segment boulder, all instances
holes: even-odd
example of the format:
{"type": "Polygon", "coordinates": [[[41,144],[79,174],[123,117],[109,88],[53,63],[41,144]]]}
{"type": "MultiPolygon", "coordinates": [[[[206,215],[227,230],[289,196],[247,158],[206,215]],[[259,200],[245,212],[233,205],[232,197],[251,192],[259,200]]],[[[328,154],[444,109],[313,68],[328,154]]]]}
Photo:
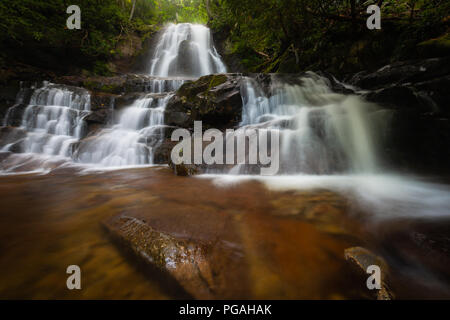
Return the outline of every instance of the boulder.
{"type": "Polygon", "coordinates": [[[378,266],[381,272],[380,276],[381,280],[381,289],[376,290],[376,296],[377,300],[390,300],[394,298],[392,293],[389,288],[388,282],[389,276],[389,267],[384,259],[365,248],[359,247],[353,247],[345,250],[344,253],[345,259],[351,263],[352,265],[363,278],[368,278],[368,274],[367,271],[370,266],[378,266]]]}
{"type": "Polygon", "coordinates": [[[450,116],[448,88],[450,83],[450,57],[394,63],[384,67],[373,73],[362,72],[354,75],[349,82],[356,87],[372,91],[360,92],[366,99],[392,111],[392,121],[389,123],[386,142],[384,146],[384,154],[386,161],[397,169],[428,174],[446,174],[450,173],[448,165],[450,161],[450,116]]]}
{"type": "MultiPolygon", "coordinates": [[[[294,207],[274,210],[272,203],[282,196],[286,197],[286,205],[296,198],[298,194],[270,192],[260,183],[249,180],[240,184],[230,184],[227,188],[208,179],[192,179],[175,176],[163,167],[145,171],[154,173],[151,177],[147,174],[146,179],[138,179],[141,187],[136,189],[133,199],[139,199],[139,207],[124,206],[117,215],[103,222],[119,245],[130,250],[142,261],[146,263],[154,278],[158,279],[165,275],[174,280],[194,299],[345,299],[369,297],[364,281],[358,282],[354,272],[349,268],[342,253],[347,248],[355,246],[357,242],[349,237],[333,234],[317,229],[315,225],[284,212],[294,207]]],[[[301,211],[310,207],[310,199],[304,199],[304,203],[295,203],[296,210],[301,211]]]]}
{"type": "Polygon", "coordinates": [[[369,101],[376,103],[383,107],[391,109],[411,110],[415,110],[421,112],[432,111],[423,97],[422,99],[413,87],[407,86],[399,85],[380,89],[375,91],[370,92],[365,95],[365,98],[369,101]]]}
{"type": "Polygon", "coordinates": [[[405,84],[408,83],[416,83],[435,79],[450,74],[450,57],[446,57],[442,58],[436,58],[424,60],[398,62],[383,67],[375,72],[369,73],[365,72],[361,72],[355,75],[349,80],[349,84],[353,85],[362,89],[374,90],[388,86],[405,84]]]}
{"type": "Polygon", "coordinates": [[[186,128],[192,128],[195,121],[203,121],[203,127],[205,130],[211,128],[223,129],[235,127],[241,121],[242,107],[242,98],[240,92],[241,75],[231,74],[222,74],[218,75],[211,75],[202,77],[197,81],[186,83],[177,91],[175,96],[170,100],[166,108],[165,121],[168,125],[186,128]]]}
{"type": "Polygon", "coordinates": [[[89,135],[98,130],[106,126],[109,122],[112,117],[113,113],[112,109],[103,108],[105,109],[98,109],[89,113],[88,115],[83,118],[87,125],[87,135],[89,135]]]}

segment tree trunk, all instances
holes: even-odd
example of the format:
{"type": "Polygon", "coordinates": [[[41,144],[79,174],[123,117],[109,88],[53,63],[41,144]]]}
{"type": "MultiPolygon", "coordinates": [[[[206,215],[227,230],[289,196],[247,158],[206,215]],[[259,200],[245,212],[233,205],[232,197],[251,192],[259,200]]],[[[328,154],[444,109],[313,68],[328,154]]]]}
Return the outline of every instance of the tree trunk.
{"type": "Polygon", "coordinates": [[[213,20],[213,15],[211,10],[210,1],[211,0],[205,0],[205,4],[206,10],[208,16],[208,20],[210,21],[213,20]]]}
{"type": "Polygon", "coordinates": [[[135,9],[136,1],[137,0],[133,0],[132,10],[131,11],[129,21],[131,21],[133,17],[135,9]]]}

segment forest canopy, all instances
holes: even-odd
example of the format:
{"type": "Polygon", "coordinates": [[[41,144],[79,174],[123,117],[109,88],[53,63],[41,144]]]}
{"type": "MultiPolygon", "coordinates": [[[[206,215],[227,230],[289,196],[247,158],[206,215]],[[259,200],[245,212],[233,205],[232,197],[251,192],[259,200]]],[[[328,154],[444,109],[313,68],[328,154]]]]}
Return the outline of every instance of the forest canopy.
{"type": "MultiPolygon", "coordinates": [[[[433,51],[449,46],[448,30],[450,2],[446,0],[374,0],[370,1],[354,0],[137,0],[78,0],[74,2],[82,9],[82,30],[67,30],[66,25],[66,8],[73,3],[66,0],[5,0],[0,2],[0,40],[3,49],[0,53],[0,65],[6,65],[10,59],[48,67],[50,63],[64,62],[90,69],[95,73],[107,73],[106,61],[117,54],[117,46],[131,35],[135,35],[142,39],[150,36],[167,22],[187,22],[207,24],[212,28],[216,40],[228,63],[239,65],[239,69],[258,72],[299,71],[309,68],[319,68],[338,72],[343,69],[353,71],[398,59],[412,58],[423,53],[423,45],[431,42],[433,51]],[[383,30],[370,32],[366,29],[367,8],[371,3],[381,6],[383,30]]],[[[427,51],[424,55],[436,53],[427,51]]]]}

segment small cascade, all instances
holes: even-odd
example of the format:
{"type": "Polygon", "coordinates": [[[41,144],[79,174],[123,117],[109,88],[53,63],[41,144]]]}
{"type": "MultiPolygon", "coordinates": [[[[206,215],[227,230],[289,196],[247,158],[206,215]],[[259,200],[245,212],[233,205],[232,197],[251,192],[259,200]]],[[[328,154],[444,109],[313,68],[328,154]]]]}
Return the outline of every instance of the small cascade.
{"type": "MultiPolygon", "coordinates": [[[[87,90],[79,88],[64,86],[48,83],[44,83],[44,86],[35,90],[32,94],[26,107],[23,112],[21,124],[21,129],[25,130],[27,134],[25,138],[8,144],[3,147],[2,151],[9,151],[14,148],[16,152],[29,153],[38,153],[48,155],[57,155],[67,157],[71,155],[71,150],[70,146],[84,136],[86,125],[82,118],[89,113],[90,107],[90,96],[87,90]]],[[[11,116],[13,112],[20,112],[26,102],[26,91],[29,89],[22,89],[18,95],[16,103],[8,112],[5,119],[5,125],[11,125],[11,116]]]]}
{"type": "MultiPolygon", "coordinates": [[[[104,129],[96,135],[82,141],[75,154],[74,157],[77,162],[88,163],[109,167],[113,166],[140,165],[150,164],[154,162],[154,149],[158,146],[162,139],[164,134],[164,114],[167,103],[174,93],[169,92],[163,93],[159,92],[155,92],[146,95],[144,97],[137,100],[130,106],[120,112],[117,124],[110,128],[104,129]]],[[[168,84],[170,88],[176,88],[184,82],[175,79],[170,85],[166,82],[164,87],[161,83],[154,85],[160,91],[164,91],[168,84]]]]}
{"type": "MultiPolygon", "coordinates": [[[[382,126],[382,120],[374,105],[368,103],[356,96],[338,94],[332,92],[326,79],[313,73],[309,73],[294,84],[285,82],[272,75],[271,84],[265,94],[262,86],[254,79],[247,77],[242,86],[243,108],[241,127],[231,138],[236,139],[236,135],[245,135],[248,129],[278,131],[280,138],[280,149],[279,153],[280,167],[279,174],[323,174],[350,173],[374,173],[380,164],[377,154],[377,138],[376,130],[382,126]]],[[[230,173],[235,174],[251,173],[246,165],[240,165],[233,168],[230,173]]],[[[253,140],[249,139],[250,145],[253,140]]]]}
{"type": "Polygon", "coordinates": [[[166,77],[170,76],[173,77],[179,76],[186,77],[199,77],[205,75],[217,73],[227,73],[226,68],[213,44],[210,29],[202,25],[184,23],[182,24],[171,24],[165,29],[155,50],[150,69],[150,74],[155,76],[166,77]]]}

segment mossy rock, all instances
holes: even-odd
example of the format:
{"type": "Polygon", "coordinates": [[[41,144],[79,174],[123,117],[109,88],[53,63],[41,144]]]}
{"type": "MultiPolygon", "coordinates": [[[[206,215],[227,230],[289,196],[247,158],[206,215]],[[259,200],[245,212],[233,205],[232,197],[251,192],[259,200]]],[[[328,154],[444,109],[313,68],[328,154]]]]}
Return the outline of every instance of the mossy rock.
{"type": "Polygon", "coordinates": [[[213,128],[232,128],[241,120],[242,108],[242,98],[240,94],[240,83],[242,76],[233,74],[217,74],[202,77],[196,81],[184,84],[177,92],[175,96],[171,100],[166,108],[166,124],[186,128],[192,128],[194,121],[203,121],[204,129],[213,128]]]}
{"type": "Polygon", "coordinates": [[[183,96],[189,98],[195,98],[195,96],[201,93],[204,94],[208,94],[211,89],[225,83],[228,79],[226,75],[222,74],[217,75],[210,75],[202,77],[194,82],[190,82],[186,83],[179,89],[177,93],[179,96],[183,96]]]}
{"type": "Polygon", "coordinates": [[[432,39],[422,42],[417,46],[417,50],[420,56],[428,58],[435,57],[446,56],[450,55],[450,34],[447,33],[437,38],[432,39]]]}
{"type": "Polygon", "coordinates": [[[84,81],[83,82],[83,87],[84,87],[92,91],[104,92],[107,93],[116,94],[120,94],[123,90],[123,83],[105,83],[101,81],[97,81],[93,79],[89,79],[84,81]]]}

